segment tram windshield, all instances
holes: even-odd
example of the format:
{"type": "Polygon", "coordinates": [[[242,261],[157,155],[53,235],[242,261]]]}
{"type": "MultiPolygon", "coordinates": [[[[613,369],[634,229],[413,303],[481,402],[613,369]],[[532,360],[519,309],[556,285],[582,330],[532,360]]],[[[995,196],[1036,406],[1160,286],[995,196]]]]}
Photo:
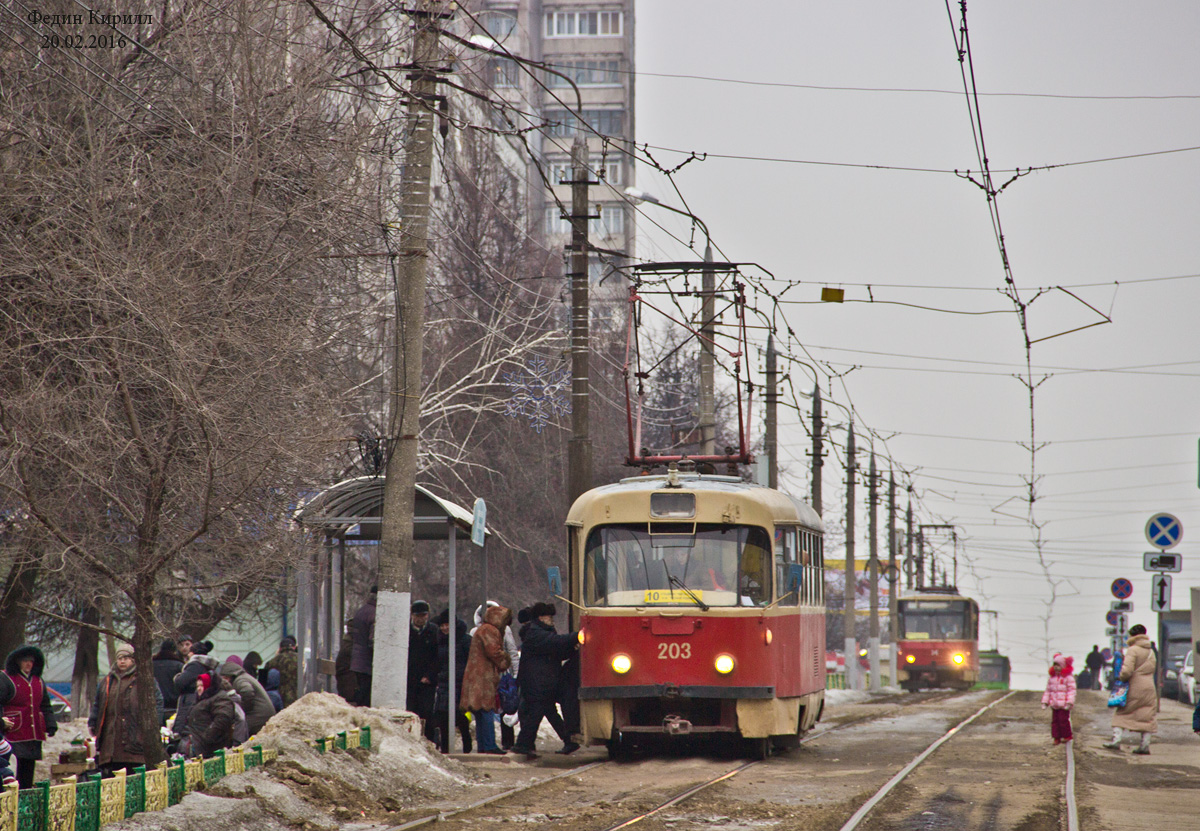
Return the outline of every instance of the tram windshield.
{"type": "Polygon", "coordinates": [[[673,523],[603,525],[590,531],[585,546],[585,602],[592,606],[765,606],[770,602],[771,544],[766,529],[741,525],[673,523]]]}
{"type": "Polygon", "coordinates": [[[900,638],[910,640],[968,640],[973,638],[972,625],[968,618],[967,605],[960,601],[931,601],[901,600],[900,605],[900,638]]]}

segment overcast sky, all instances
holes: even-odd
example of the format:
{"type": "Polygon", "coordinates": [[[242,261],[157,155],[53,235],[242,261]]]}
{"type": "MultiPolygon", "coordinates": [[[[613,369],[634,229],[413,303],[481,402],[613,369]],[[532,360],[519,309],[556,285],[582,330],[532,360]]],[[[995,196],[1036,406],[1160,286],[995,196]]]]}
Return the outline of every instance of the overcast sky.
{"type": "MultiPolygon", "coordinates": [[[[1197,472],[1200,337],[1194,320],[1200,297],[1200,150],[1166,153],[1200,144],[1200,3],[996,2],[971,4],[967,19],[983,139],[997,185],[1016,168],[1069,165],[1032,172],[1009,185],[996,199],[1017,290],[1028,306],[1029,337],[1043,338],[1102,319],[1092,306],[1113,322],[1034,344],[1036,422],[1038,497],[1034,507],[1050,572],[1061,581],[1045,641],[1042,622],[1051,593],[1034,548],[1022,478],[1030,472],[1029,394],[1016,376],[1024,373],[1024,337],[1012,302],[1001,293],[1005,277],[984,191],[952,171],[980,170],[956,44],[960,8],[937,2],[790,3],[647,0],[637,8],[637,140],[650,145],[713,154],[676,172],[674,180],[727,259],[760,263],[780,279],[788,320],[797,337],[782,347],[818,365],[824,389],[855,410],[862,427],[888,439],[875,447],[914,474],[920,522],[952,522],[960,529],[961,586],[1000,614],[999,641],[1022,685],[1041,686],[1048,649],[1082,656],[1103,637],[1113,578],[1132,578],[1137,621],[1152,626],[1149,576],[1142,571],[1145,522],[1156,511],[1174,512],[1184,523],[1184,555],[1200,537],[1197,472]],[[846,288],[847,304],[818,304],[821,285],[846,288]],[[718,159],[718,154],[792,161],[718,159]]],[[[781,432],[788,487],[807,493],[807,437],[791,415],[781,432]]],[[[642,256],[678,259],[687,251],[641,219],[642,256]]],[[[826,516],[844,512],[840,449],[825,468],[826,516]]],[[[1184,572],[1175,578],[1175,607],[1188,607],[1187,584],[1200,585],[1200,559],[1185,558],[1184,572]]],[[[665,177],[642,164],[638,185],[680,206],[665,177]]],[[[687,221],[646,205],[646,214],[687,240],[687,221]]],[[[811,369],[791,366],[797,389],[811,390],[811,369]]],[[[652,149],[665,168],[687,156],[652,149]]]]}

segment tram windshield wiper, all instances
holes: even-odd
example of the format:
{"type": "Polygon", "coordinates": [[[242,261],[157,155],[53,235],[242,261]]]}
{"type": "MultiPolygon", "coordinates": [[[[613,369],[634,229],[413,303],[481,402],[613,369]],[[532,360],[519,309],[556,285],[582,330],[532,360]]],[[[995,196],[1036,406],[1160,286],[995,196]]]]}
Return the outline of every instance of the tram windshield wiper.
{"type": "Polygon", "coordinates": [[[671,574],[664,562],[664,569],[666,572],[669,585],[676,586],[684,592],[705,612],[709,611],[710,607],[705,603],[689,588],[685,585],[683,581],[671,574]]]}

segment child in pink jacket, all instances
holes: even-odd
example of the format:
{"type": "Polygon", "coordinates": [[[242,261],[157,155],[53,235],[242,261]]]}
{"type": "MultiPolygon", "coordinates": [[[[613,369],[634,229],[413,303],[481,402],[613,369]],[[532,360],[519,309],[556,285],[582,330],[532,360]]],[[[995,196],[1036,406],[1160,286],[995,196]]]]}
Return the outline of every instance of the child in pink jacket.
{"type": "Polygon", "coordinates": [[[1056,652],[1049,670],[1049,678],[1042,700],[1042,707],[1052,707],[1051,733],[1055,745],[1072,740],[1073,736],[1071,727],[1070,712],[1075,702],[1076,694],[1076,683],[1073,671],[1073,659],[1056,652]]]}

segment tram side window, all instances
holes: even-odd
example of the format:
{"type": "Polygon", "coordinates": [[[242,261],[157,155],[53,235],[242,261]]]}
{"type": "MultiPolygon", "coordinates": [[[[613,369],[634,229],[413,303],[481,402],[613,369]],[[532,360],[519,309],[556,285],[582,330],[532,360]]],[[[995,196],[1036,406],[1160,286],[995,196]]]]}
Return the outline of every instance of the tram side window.
{"type": "Polygon", "coordinates": [[[797,606],[806,589],[803,580],[798,594],[789,590],[789,580],[790,566],[798,562],[796,555],[797,547],[796,529],[777,527],[775,532],[776,544],[775,556],[776,564],[776,590],[779,596],[784,598],[778,604],[782,606],[797,606]]]}
{"type": "Polygon", "coordinates": [[[825,597],[824,561],[823,536],[818,534],[811,534],[814,575],[814,593],[813,602],[817,605],[824,605],[825,597]]]}
{"type": "Polygon", "coordinates": [[[802,597],[804,604],[809,605],[817,603],[819,595],[819,587],[820,573],[816,564],[817,560],[814,548],[815,535],[807,531],[799,531],[800,546],[798,562],[802,564],[804,575],[804,591],[802,597]]]}

